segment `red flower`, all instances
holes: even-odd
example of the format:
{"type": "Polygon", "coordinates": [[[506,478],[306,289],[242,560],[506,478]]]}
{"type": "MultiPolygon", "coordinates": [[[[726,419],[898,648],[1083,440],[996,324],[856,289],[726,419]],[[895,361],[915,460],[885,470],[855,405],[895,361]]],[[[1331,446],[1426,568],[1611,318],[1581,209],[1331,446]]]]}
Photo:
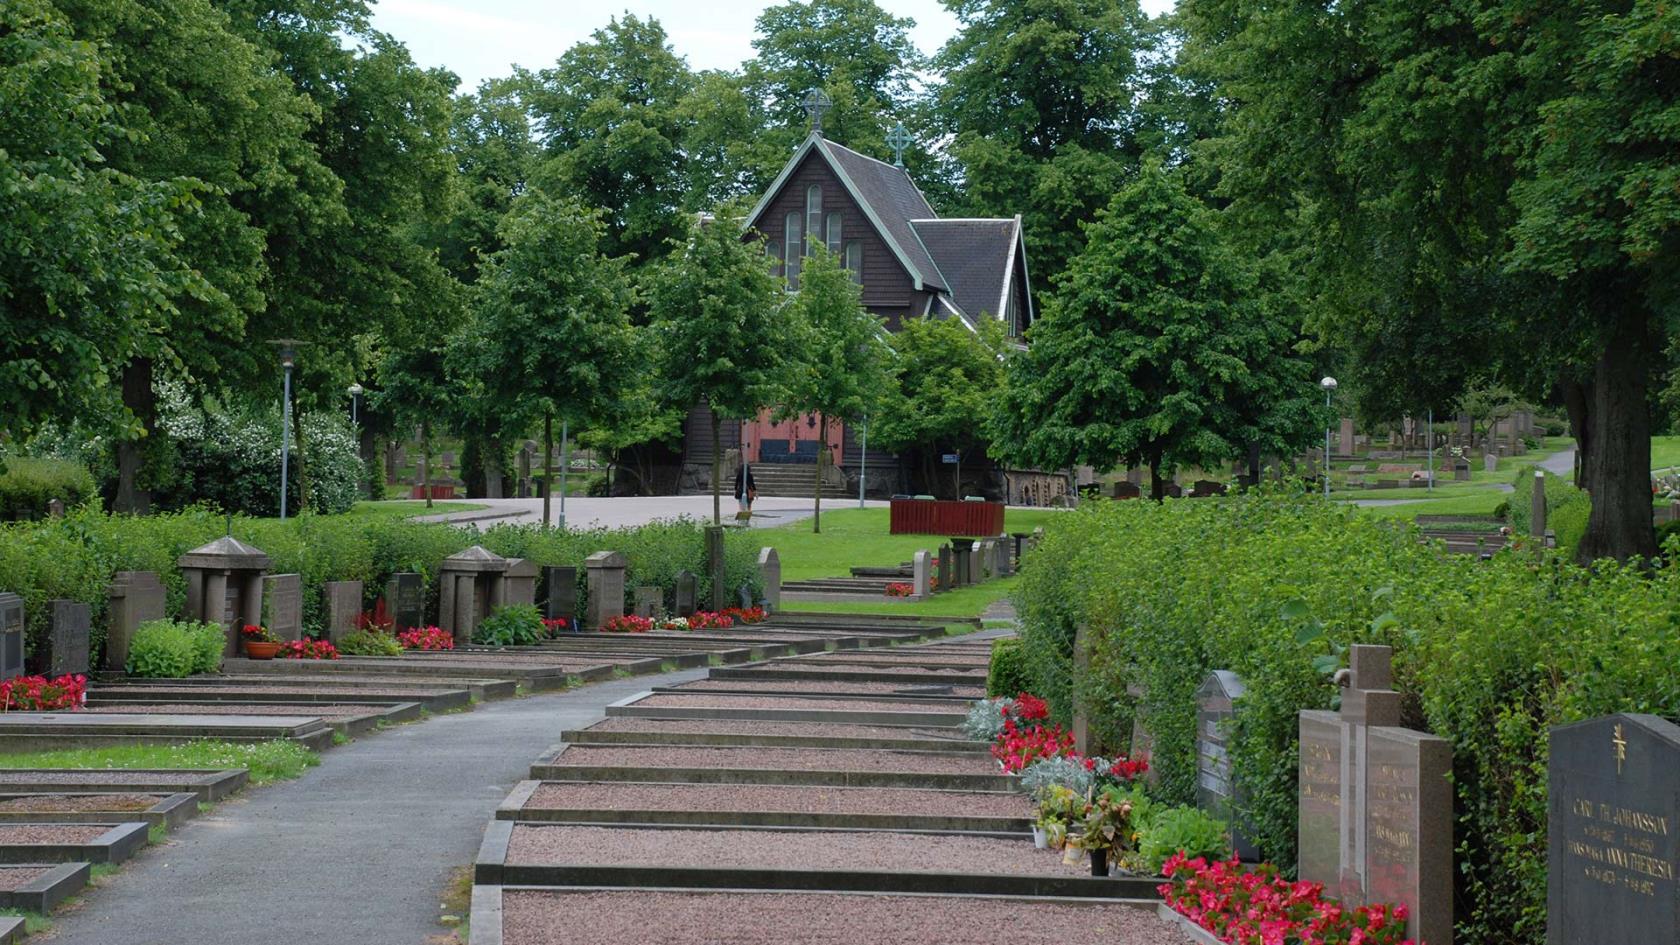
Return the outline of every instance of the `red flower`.
{"type": "Polygon", "coordinates": [[[454,640],[452,635],[435,626],[428,626],[423,628],[415,628],[403,631],[397,635],[397,639],[404,649],[431,651],[454,650],[454,640]]]}

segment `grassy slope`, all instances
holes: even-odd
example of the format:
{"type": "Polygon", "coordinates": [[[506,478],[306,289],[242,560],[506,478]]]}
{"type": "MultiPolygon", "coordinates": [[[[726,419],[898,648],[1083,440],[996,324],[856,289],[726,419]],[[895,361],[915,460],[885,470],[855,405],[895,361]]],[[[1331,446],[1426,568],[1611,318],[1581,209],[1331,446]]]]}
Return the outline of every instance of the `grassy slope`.
{"type": "Polygon", "coordinates": [[[168,769],[173,768],[217,769],[247,768],[252,785],[298,777],[308,768],[320,763],[317,754],[295,742],[280,740],[260,743],[237,743],[202,741],[179,745],[129,745],[23,753],[0,754],[0,768],[168,769]]]}

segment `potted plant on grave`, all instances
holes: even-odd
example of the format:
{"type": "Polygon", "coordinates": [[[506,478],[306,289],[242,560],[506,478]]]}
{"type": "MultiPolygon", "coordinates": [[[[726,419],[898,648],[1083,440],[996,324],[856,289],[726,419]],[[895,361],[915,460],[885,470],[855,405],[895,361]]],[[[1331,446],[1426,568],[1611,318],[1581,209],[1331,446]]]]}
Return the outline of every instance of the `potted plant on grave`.
{"type": "Polygon", "coordinates": [[[1036,848],[1062,849],[1066,842],[1069,824],[1083,807],[1082,799],[1075,791],[1061,784],[1050,784],[1038,793],[1038,811],[1033,828],[1036,848]]]}
{"type": "Polygon", "coordinates": [[[1135,845],[1137,838],[1132,816],[1134,802],[1122,793],[1104,788],[1084,805],[1081,820],[1083,831],[1079,839],[1079,846],[1090,854],[1091,876],[1109,876],[1108,860],[1111,855],[1118,861],[1121,854],[1135,845]]]}
{"type": "Polygon", "coordinates": [[[258,625],[245,625],[240,633],[245,654],[248,658],[256,660],[267,660],[275,658],[282,645],[282,641],[265,627],[258,625]]]}

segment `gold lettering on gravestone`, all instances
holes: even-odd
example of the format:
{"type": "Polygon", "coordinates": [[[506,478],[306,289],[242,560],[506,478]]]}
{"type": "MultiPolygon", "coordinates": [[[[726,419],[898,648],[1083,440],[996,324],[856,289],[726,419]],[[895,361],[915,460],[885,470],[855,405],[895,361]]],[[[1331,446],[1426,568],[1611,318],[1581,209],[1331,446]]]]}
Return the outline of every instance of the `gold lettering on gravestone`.
{"type": "Polygon", "coordinates": [[[1571,816],[1587,822],[1576,824],[1579,839],[1569,839],[1566,848],[1569,855],[1581,861],[1582,874],[1598,883],[1620,886],[1643,896],[1656,897],[1658,892],[1655,880],[1671,883],[1676,879],[1676,863],[1655,855],[1658,847],[1652,837],[1667,837],[1673,828],[1669,817],[1578,797],[1570,799],[1568,811],[1571,816]]]}

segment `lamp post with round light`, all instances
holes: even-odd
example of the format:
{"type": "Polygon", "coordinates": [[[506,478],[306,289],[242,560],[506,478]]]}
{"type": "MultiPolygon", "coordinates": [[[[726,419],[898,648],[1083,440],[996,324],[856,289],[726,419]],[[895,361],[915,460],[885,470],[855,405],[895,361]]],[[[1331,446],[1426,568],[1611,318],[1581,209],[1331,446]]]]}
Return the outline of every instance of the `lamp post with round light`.
{"type": "Polygon", "coordinates": [[[280,356],[283,373],[283,407],[282,430],[281,471],[279,507],[279,519],[284,521],[287,514],[287,499],[289,471],[289,439],[291,420],[291,384],[296,354],[296,348],[305,343],[294,339],[273,339],[267,343],[277,348],[280,356]]]}
{"type": "Polygon", "coordinates": [[[352,426],[359,426],[359,400],[365,389],[358,383],[353,383],[347,388],[347,392],[351,398],[352,402],[352,426]]]}
{"type": "Polygon", "coordinates": [[[1338,385],[1337,381],[1333,377],[1325,376],[1319,384],[1325,393],[1327,424],[1326,428],[1324,466],[1323,472],[1324,496],[1328,499],[1330,495],[1331,484],[1330,480],[1331,458],[1331,427],[1328,419],[1331,415],[1332,396],[1338,385]]]}

